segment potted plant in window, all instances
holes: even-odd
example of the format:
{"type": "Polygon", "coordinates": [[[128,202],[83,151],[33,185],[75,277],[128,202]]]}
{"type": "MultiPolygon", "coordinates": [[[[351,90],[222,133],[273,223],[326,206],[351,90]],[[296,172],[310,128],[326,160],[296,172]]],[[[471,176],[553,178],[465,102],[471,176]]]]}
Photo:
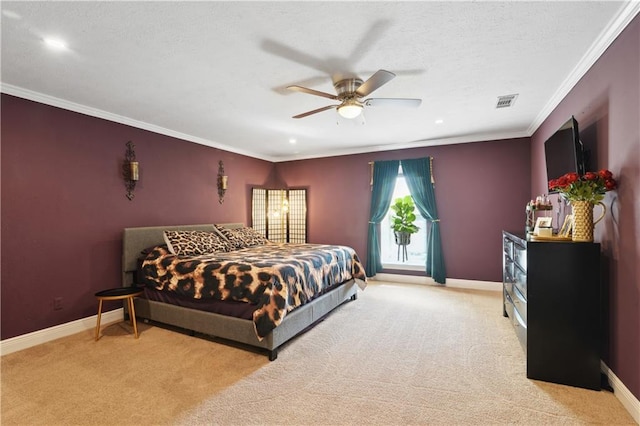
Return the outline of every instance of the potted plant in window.
{"type": "Polygon", "coordinates": [[[394,231],[396,245],[404,246],[410,244],[410,235],[418,232],[419,228],[414,223],[416,219],[414,202],[411,196],[407,195],[408,196],[396,198],[390,208],[393,210],[394,214],[391,218],[391,227],[394,231]]]}

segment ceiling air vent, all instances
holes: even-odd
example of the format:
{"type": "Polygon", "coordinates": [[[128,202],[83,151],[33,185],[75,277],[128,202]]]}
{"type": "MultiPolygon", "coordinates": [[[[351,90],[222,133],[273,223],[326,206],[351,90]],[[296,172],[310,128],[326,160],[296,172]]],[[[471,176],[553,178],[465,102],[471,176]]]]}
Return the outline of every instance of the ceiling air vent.
{"type": "Polygon", "coordinates": [[[496,108],[505,108],[513,106],[517,97],[518,97],[518,94],[511,94],[513,95],[509,95],[499,96],[497,101],[496,108]]]}

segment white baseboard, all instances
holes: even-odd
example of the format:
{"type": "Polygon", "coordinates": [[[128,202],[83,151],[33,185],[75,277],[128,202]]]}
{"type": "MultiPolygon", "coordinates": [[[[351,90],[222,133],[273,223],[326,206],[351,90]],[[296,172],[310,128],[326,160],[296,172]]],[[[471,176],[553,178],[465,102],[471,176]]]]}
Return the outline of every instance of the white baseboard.
{"type": "Polygon", "coordinates": [[[614,391],[614,394],[633,418],[636,423],[640,424],[640,402],[614,373],[609,368],[602,360],[601,363],[601,370],[608,378],[610,384],[614,391]]]}
{"type": "MultiPolygon", "coordinates": [[[[67,323],[29,333],[0,341],[0,356],[2,356],[25,349],[54,340],[84,331],[95,329],[97,320],[97,313],[96,315],[67,323]]],[[[123,307],[115,310],[102,313],[101,318],[101,326],[106,325],[123,320],[123,307]]]]}
{"type": "MultiPolygon", "coordinates": [[[[497,291],[501,292],[503,287],[502,282],[481,281],[447,278],[445,286],[452,288],[458,288],[478,290],[482,290],[497,291]]],[[[431,277],[424,276],[406,275],[379,273],[370,279],[374,281],[382,281],[403,283],[412,284],[417,284],[440,285],[434,281],[431,277]]]]}

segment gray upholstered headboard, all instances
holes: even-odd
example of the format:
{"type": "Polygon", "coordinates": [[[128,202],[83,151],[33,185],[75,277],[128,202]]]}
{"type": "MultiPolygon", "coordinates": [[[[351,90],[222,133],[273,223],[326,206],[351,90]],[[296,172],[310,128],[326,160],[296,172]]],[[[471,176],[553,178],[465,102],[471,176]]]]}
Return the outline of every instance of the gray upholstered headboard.
{"type": "MultiPolygon", "coordinates": [[[[192,230],[215,231],[213,224],[200,224],[198,225],[155,226],[150,227],[125,228],[123,235],[123,259],[122,257],[123,286],[130,286],[133,282],[134,274],[137,269],[137,262],[142,250],[164,243],[163,231],[168,230],[192,230]]],[[[217,225],[229,228],[236,228],[246,226],[241,223],[225,223],[217,225]]]]}

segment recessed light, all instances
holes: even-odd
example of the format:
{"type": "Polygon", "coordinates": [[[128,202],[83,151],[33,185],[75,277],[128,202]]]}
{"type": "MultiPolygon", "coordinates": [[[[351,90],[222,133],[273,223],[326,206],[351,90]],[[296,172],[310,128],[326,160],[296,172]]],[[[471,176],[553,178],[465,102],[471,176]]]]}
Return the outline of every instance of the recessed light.
{"type": "Polygon", "coordinates": [[[66,43],[58,39],[50,38],[45,38],[44,41],[49,47],[59,50],[64,50],[67,48],[66,43]]]}
{"type": "Polygon", "coordinates": [[[435,124],[441,124],[445,121],[442,119],[437,119],[436,121],[435,119],[435,124]]]}
{"type": "Polygon", "coordinates": [[[290,144],[296,144],[297,140],[293,138],[290,138],[289,141],[290,144]]]}

